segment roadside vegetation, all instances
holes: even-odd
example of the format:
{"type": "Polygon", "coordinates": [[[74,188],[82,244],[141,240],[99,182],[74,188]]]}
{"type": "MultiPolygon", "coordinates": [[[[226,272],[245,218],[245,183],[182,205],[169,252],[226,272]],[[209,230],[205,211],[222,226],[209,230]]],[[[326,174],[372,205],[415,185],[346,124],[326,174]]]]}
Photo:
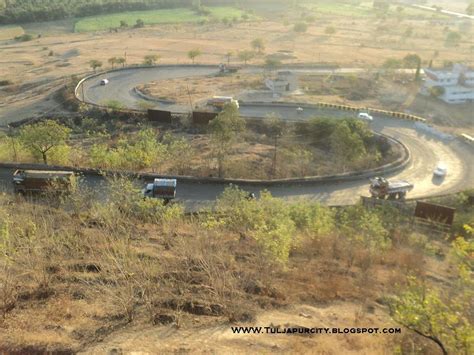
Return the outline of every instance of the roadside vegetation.
{"type": "MultiPolygon", "coordinates": [[[[247,193],[235,187],[228,187],[213,206],[216,213],[186,216],[181,205],[163,206],[159,200],[143,200],[132,182],[120,177],[108,177],[109,188],[96,200],[97,192],[81,188],[60,199],[46,197],[38,204],[4,195],[0,196],[0,340],[1,350],[74,351],[83,350],[117,330],[133,326],[175,326],[178,332],[195,327],[251,324],[260,312],[282,309],[294,304],[327,305],[354,302],[362,306],[357,318],[363,325],[365,317],[376,310],[383,315],[382,325],[403,326],[402,335],[376,338],[389,350],[404,352],[415,348],[426,353],[433,353],[442,347],[451,353],[469,353],[472,348],[472,259],[472,218],[464,220],[466,237],[448,240],[440,236],[426,235],[414,228],[409,218],[395,209],[386,207],[369,210],[359,206],[335,209],[304,200],[290,204],[263,192],[258,200],[247,200],[247,193]]],[[[457,203],[456,208],[472,216],[472,206],[457,203]]]]}
{"type": "Polygon", "coordinates": [[[194,125],[184,117],[178,126],[171,127],[166,125],[158,126],[147,123],[144,116],[133,118],[115,111],[120,108],[111,102],[109,112],[103,113],[91,111],[72,120],[48,120],[24,126],[0,137],[0,160],[14,162],[40,162],[48,164],[121,171],[151,172],[165,174],[174,174],[204,177],[212,176],[232,178],[265,179],[323,175],[328,175],[377,167],[397,159],[400,154],[385,138],[373,135],[367,123],[354,119],[316,118],[305,123],[289,124],[274,116],[246,123],[240,116],[234,105],[229,105],[213,120],[207,125],[194,125]]]}

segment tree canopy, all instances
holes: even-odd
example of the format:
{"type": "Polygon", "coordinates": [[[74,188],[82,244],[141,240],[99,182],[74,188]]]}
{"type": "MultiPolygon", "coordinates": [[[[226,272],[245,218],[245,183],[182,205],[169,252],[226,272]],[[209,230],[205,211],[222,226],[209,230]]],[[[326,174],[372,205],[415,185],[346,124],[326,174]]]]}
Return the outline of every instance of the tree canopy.
{"type": "Polygon", "coordinates": [[[238,136],[245,128],[245,121],[240,116],[237,106],[233,103],[230,103],[225,106],[223,110],[216,118],[209,122],[209,128],[211,136],[211,142],[214,148],[215,154],[217,158],[218,170],[219,177],[223,177],[224,171],[224,165],[226,157],[230,151],[238,136]]]}
{"type": "Polygon", "coordinates": [[[30,150],[32,154],[41,156],[44,164],[48,164],[48,155],[53,149],[64,145],[69,137],[70,131],[68,127],[59,124],[52,120],[46,120],[46,121],[26,126],[21,129],[20,134],[20,141],[30,150]]]}

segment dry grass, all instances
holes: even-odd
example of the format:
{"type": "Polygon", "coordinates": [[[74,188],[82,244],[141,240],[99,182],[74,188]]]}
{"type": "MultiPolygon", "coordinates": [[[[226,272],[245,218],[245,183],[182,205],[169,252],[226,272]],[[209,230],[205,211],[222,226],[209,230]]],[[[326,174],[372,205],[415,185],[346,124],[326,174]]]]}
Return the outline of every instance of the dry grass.
{"type": "MultiPolygon", "coordinates": [[[[422,249],[410,249],[403,243],[387,252],[369,256],[365,248],[352,244],[347,237],[336,231],[324,237],[312,238],[311,233],[299,231],[287,265],[274,263],[250,237],[221,228],[211,229],[204,227],[201,218],[159,217],[140,213],[127,205],[127,189],[112,196],[110,203],[97,203],[86,193],[74,194],[57,209],[46,201],[34,204],[6,196],[0,197],[0,215],[2,239],[0,294],[0,350],[76,351],[105,346],[96,344],[111,334],[126,338],[131,349],[151,346],[149,342],[140,340],[134,335],[152,327],[174,326],[175,331],[163,336],[159,342],[174,350],[178,337],[192,334],[188,345],[190,350],[198,348],[206,330],[217,336],[215,344],[204,345],[210,349],[239,349],[244,352],[253,350],[241,338],[229,333],[229,324],[267,325],[290,324],[353,326],[369,323],[375,326],[386,326],[392,323],[382,302],[383,296],[393,292],[395,283],[403,283],[407,273],[422,275],[428,268],[439,274],[450,274],[444,263],[425,257],[422,249]]],[[[318,349],[330,353],[335,343],[341,349],[356,351],[384,346],[394,347],[394,338],[377,338],[378,345],[369,337],[357,339],[346,336],[326,338],[321,344],[318,338],[310,338],[306,341],[277,337],[280,348],[307,351],[318,343],[318,349]]],[[[262,346],[272,338],[263,337],[257,341],[262,346]]]]}
{"type": "Polygon", "coordinates": [[[207,99],[217,95],[222,96],[235,96],[243,91],[260,89],[264,89],[263,80],[262,75],[238,74],[233,75],[217,77],[178,79],[167,80],[166,86],[159,82],[152,82],[138,87],[139,90],[152,97],[164,100],[170,100],[183,105],[189,105],[191,101],[195,105],[201,105],[206,103],[207,99]]]}

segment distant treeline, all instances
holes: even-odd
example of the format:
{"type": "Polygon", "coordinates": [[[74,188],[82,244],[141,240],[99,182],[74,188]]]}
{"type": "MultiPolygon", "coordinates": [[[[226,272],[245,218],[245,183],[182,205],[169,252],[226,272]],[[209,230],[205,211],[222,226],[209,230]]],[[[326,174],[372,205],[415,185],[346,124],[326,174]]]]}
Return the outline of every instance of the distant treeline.
{"type": "MultiPolygon", "coordinates": [[[[160,8],[187,7],[193,5],[193,0],[33,0],[0,0],[0,24],[16,23],[35,22],[57,20],[72,17],[81,17],[106,13],[110,13],[126,11],[155,9],[160,8]]],[[[230,3],[227,1],[222,1],[222,3],[230,3]]],[[[206,0],[201,3],[205,4],[206,0]]]]}

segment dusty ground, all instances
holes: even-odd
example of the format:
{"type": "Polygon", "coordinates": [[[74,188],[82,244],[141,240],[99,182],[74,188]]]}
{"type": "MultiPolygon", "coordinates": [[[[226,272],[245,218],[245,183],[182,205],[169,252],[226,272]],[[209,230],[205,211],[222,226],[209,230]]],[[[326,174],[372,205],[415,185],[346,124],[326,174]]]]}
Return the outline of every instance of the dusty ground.
{"type": "MultiPolygon", "coordinates": [[[[220,324],[189,329],[178,329],[172,326],[164,327],[142,326],[131,327],[120,331],[108,338],[102,343],[85,350],[82,354],[93,354],[106,353],[115,349],[125,353],[136,352],[144,354],[151,354],[159,351],[163,353],[182,353],[205,354],[214,353],[225,354],[248,354],[252,353],[267,354],[309,353],[340,354],[358,354],[362,349],[365,354],[383,354],[387,349],[387,344],[401,342],[403,335],[365,335],[361,336],[321,334],[308,336],[273,334],[233,334],[230,324],[220,324]]],[[[295,305],[282,309],[262,312],[250,326],[275,327],[322,327],[331,328],[349,324],[354,327],[398,327],[377,304],[366,305],[358,303],[340,301],[329,305],[312,306],[308,305],[295,305]]]]}
{"type": "Polygon", "coordinates": [[[189,104],[190,100],[197,104],[204,104],[210,98],[214,96],[236,96],[244,91],[255,90],[261,90],[265,89],[263,82],[263,75],[258,75],[244,74],[242,75],[238,74],[236,75],[227,75],[223,76],[194,79],[176,79],[167,81],[165,86],[163,82],[152,82],[138,87],[139,90],[148,95],[158,99],[171,100],[179,104],[189,104]]]}
{"type": "MultiPolygon", "coordinates": [[[[127,57],[127,64],[140,64],[146,54],[157,54],[161,56],[160,63],[190,63],[186,52],[191,48],[200,48],[204,54],[196,59],[198,63],[218,63],[226,61],[225,54],[230,51],[235,52],[250,48],[250,42],[257,37],[263,38],[266,48],[264,54],[281,53],[285,51],[287,58],[283,63],[301,63],[332,62],[344,67],[369,67],[381,65],[387,58],[402,58],[408,53],[417,52],[426,62],[434,58],[434,65],[440,65],[446,60],[468,62],[472,61],[472,44],[469,40],[469,29],[462,30],[466,35],[458,47],[444,47],[445,27],[456,29],[464,24],[456,19],[437,21],[424,21],[390,19],[383,21],[372,18],[353,18],[330,15],[318,17],[316,24],[309,23],[308,33],[298,34],[292,30],[292,24],[297,21],[297,16],[288,14],[283,8],[278,14],[271,14],[273,20],[239,24],[229,27],[222,24],[165,26],[157,26],[114,33],[105,32],[81,34],[71,33],[73,22],[61,21],[50,23],[25,25],[27,32],[43,35],[29,42],[21,43],[13,40],[0,42],[0,79],[12,80],[15,84],[49,82],[57,87],[62,83],[54,80],[89,71],[89,61],[93,59],[102,60],[104,69],[109,67],[107,59],[114,56],[127,57]],[[326,26],[334,26],[336,34],[328,35],[324,33],[326,26]],[[409,27],[413,28],[413,34],[408,38],[403,32],[409,27]]],[[[51,90],[46,86],[19,102],[12,102],[11,96],[21,94],[21,90],[7,92],[0,87],[0,124],[54,110],[55,102],[43,102],[51,90]]],[[[263,63],[266,57],[262,55],[250,63],[263,63]]],[[[231,63],[238,63],[237,56],[232,56],[231,63]]]]}

